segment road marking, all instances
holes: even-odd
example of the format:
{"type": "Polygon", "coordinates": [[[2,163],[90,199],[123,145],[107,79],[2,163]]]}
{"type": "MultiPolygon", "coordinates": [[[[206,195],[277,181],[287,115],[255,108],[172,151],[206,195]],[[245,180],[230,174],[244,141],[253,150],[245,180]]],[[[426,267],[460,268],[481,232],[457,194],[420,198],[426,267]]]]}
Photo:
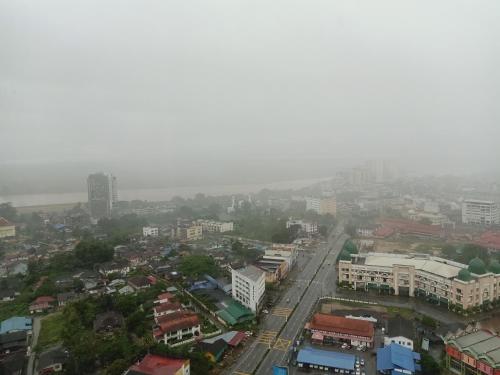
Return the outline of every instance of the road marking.
{"type": "Polygon", "coordinates": [[[292,308],[282,307],[275,307],[271,312],[271,314],[276,316],[288,318],[292,312],[293,310],[292,308]]]}
{"type": "Polygon", "coordinates": [[[244,372],[238,371],[234,371],[233,374],[236,375],[250,375],[252,374],[244,372]]]}
{"type": "Polygon", "coordinates": [[[291,340],[284,339],[280,338],[278,338],[275,343],[273,347],[273,349],[281,350],[286,352],[291,344],[291,340]]]}
{"type": "Polygon", "coordinates": [[[265,344],[270,346],[274,341],[277,335],[277,332],[275,331],[264,331],[257,339],[256,341],[259,343],[265,344]]]}

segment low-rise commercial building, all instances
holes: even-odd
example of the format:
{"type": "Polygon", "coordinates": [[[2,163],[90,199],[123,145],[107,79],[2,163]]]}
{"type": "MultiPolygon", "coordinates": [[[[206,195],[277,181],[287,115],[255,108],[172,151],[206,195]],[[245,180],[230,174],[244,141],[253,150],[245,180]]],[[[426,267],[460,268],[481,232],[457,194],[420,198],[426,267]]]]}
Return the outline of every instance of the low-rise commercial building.
{"type": "Polygon", "coordinates": [[[462,207],[462,223],[467,224],[490,225],[499,224],[500,220],[498,208],[498,205],[493,201],[471,199],[463,200],[462,207]]]}
{"type": "Polygon", "coordinates": [[[345,317],[327,314],[317,313],[313,315],[312,320],[306,324],[305,328],[309,330],[312,334],[312,341],[324,344],[330,344],[336,342],[346,342],[354,346],[364,346],[368,348],[373,347],[374,337],[374,326],[372,322],[354,319],[350,319],[345,317]]]}
{"type": "Polygon", "coordinates": [[[298,251],[297,249],[297,245],[293,244],[273,244],[270,248],[265,250],[265,256],[268,257],[280,258],[284,260],[288,263],[288,269],[291,270],[296,263],[298,251]]]}
{"type": "Polygon", "coordinates": [[[391,337],[385,336],[384,339],[384,346],[388,346],[394,343],[402,346],[407,348],[411,350],[413,350],[414,346],[413,345],[413,340],[403,336],[399,336],[391,337]]]}
{"type": "Polygon", "coordinates": [[[500,375],[500,337],[485,330],[479,330],[479,331],[468,333],[463,332],[459,335],[445,337],[445,366],[450,372],[461,375],[472,374],[477,374],[500,375]]]}
{"type": "Polygon", "coordinates": [[[419,363],[420,359],[420,354],[415,352],[408,348],[394,343],[389,344],[391,345],[377,349],[377,369],[378,373],[389,375],[402,374],[412,375],[421,371],[421,367],[419,363]]]}
{"type": "Polygon", "coordinates": [[[232,296],[235,300],[240,302],[244,306],[248,308],[255,313],[259,311],[264,299],[265,289],[265,272],[257,267],[251,265],[244,268],[232,270],[232,296]]]}
{"type": "Polygon", "coordinates": [[[338,264],[338,281],[342,284],[347,284],[357,290],[377,289],[395,295],[421,296],[439,304],[443,304],[463,310],[488,304],[499,298],[500,292],[500,265],[496,262],[492,262],[488,271],[485,264],[478,258],[472,260],[468,267],[464,264],[441,258],[423,254],[364,253],[351,255],[351,260],[340,260],[338,264]]]}
{"type": "Polygon", "coordinates": [[[334,352],[330,351],[315,349],[311,347],[306,347],[298,351],[297,360],[297,364],[299,368],[314,369],[338,373],[341,371],[346,374],[354,373],[355,363],[356,360],[354,355],[345,353],[334,352]]]}

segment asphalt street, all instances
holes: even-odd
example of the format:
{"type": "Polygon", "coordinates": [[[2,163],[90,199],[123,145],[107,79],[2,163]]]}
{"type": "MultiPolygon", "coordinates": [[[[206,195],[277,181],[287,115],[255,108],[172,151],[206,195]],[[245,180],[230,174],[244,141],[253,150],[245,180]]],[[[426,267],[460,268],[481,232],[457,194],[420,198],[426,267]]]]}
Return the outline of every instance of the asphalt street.
{"type": "Polygon", "coordinates": [[[286,364],[292,342],[301,331],[319,297],[335,294],[336,284],[335,260],[348,236],[343,233],[343,227],[339,224],[330,235],[326,244],[320,244],[311,260],[300,270],[298,276],[293,280],[292,284],[284,294],[281,300],[263,320],[260,331],[255,339],[229,370],[228,373],[240,375],[253,374],[272,374],[272,365],[286,364]]]}

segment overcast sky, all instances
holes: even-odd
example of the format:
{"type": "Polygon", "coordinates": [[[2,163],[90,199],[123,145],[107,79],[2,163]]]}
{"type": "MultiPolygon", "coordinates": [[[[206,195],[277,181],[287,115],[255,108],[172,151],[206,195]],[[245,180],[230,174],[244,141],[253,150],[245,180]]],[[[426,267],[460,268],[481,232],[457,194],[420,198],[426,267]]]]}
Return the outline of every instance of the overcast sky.
{"type": "Polygon", "coordinates": [[[332,161],[393,158],[434,170],[469,168],[485,169],[498,167],[500,131],[500,1],[490,1],[312,0],[142,1],[0,0],[0,163],[5,166],[60,162],[90,165],[98,169],[129,166],[171,172],[188,166],[207,175],[226,175],[249,165],[267,167],[271,176],[274,167],[296,162],[300,167],[296,177],[310,177],[306,166],[314,164],[314,175],[328,175],[332,161]]]}

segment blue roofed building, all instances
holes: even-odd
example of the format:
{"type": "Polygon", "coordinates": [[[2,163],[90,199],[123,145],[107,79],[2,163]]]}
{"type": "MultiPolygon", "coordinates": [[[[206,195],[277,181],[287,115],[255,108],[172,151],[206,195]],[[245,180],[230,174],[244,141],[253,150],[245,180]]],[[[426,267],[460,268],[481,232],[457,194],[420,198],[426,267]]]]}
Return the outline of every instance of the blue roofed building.
{"type": "Polygon", "coordinates": [[[311,347],[305,347],[298,352],[297,359],[298,367],[325,370],[344,370],[354,371],[355,365],[355,356],[351,354],[315,349],[311,347]]]}
{"type": "Polygon", "coordinates": [[[377,371],[383,374],[391,375],[404,373],[410,375],[422,370],[418,362],[420,361],[420,354],[412,351],[411,349],[404,347],[398,344],[393,343],[377,350],[377,371]]]}
{"type": "Polygon", "coordinates": [[[32,319],[24,317],[12,317],[6,320],[5,320],[0,323],[0,334],[12,332],[23,331],[32,331],[32,319]]]}

